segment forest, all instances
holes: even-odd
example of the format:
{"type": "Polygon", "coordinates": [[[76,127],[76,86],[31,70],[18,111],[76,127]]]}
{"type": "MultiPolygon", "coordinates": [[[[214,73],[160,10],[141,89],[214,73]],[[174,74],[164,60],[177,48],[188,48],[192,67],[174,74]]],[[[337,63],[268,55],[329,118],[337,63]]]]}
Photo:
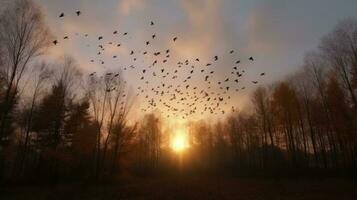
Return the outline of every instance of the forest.
{"type": "Polygon", "coordinates": [[[173,151],[170,145],[170,129],[163,126],[164,118],[158,113],[142,113],[140,120],[134,122],[128,118],[135,98],[126,81],[129,77],[125,77],[121,71],[107,71],[102,74],[88,75],[81,71],[75,59],[69,56],[49,61],[44,58],[54,39],[53,33],[46,24],[44,14],[35,2],[29,1],[18,1],[17,5],[1,10],[0,25],[0,182],[4,184],[13,183],[40,183],[105,182],[118,181],[122,176],[145,177],[167,176],[178,173],[220,176],[281,178],[286,177],[356,177],[357,163],[357,20],[353,18],[343,20],[321,39],[318,45],[313,51],[307,52],[300,70],[280,81],[257,87],[250,97],[250,104],[246,108],[232,111],[224,118],[217,120],[205,120],[191,121],[187,123],[189,149],[178,153],[173,151]]]}

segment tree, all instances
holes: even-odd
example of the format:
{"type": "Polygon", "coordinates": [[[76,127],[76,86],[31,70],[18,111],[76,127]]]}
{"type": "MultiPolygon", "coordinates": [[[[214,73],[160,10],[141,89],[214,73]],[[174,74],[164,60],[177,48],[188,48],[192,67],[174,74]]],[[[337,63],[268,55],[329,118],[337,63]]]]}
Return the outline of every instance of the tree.
{"type": "Polygon", "coordinates": [[[106,157],[108,149],[109,142],[111,138],[113,131],[114,125],[116,125],[117,131],[120,131],[120,127],[123,128],[126,122],[127,113],[128,111],[124,107],[126,102],[122,99],[126,97],[125,90],[125,85],[120,73],[115,74],[107,73],[104,79],[105,90],[107,103],[106,114],[107,112],[107,133],[104,142],[103,146],[103,150],[102,163],[104,164],[106,160],[106,157]]]}
{"type": "Polygon", "coordinates": [[[161,142],[161,124],[159,118],[157,117],[153,114],[149,114],[144,116],[144,118],[139,131],[139,139],[140,147],[142,151],[141,153],[143,157],[142,162],[144,169],[155,169],[158,167],[160,155],[161,147],[160,148],[161,142]]]}
{"type": "Polygon", "coordinates": [[[296,74],[293,78],[292,83],[295,87],[296,88],[297,96],[302,105],[302,116],[301,122],[303,125],[306,120],[306,126],[308,130],[305,131],[307,131],[310,138],[308,139],[307,140],[307,150],[306,152],[310,151],[309,146],[310,146],[308,141],[310,141],[312,148],[314,159],[314,160],[313,166],[319,166],[318,164],[319,160],[318,159],[317,138],[312,117],[312,103],[314,100],[315,91],[312,85],[313,85],[311,78],[309,75],[309,70],[305,68],[304,67],[301,71],[296,74]]]}
{"type": "Polygon", "coordinates": [[[18,167],[19,171],[15,172],[17,176],[21,176],[24,173],[27,156],[29,145],[31,138],[31,134],[33,123],[34,113],[38,106],[38,102],[42,95],[43,91],[46,86],[46,84],[50,77],[52,72],[48,68],[47,64],[41,62],[40,66],[35,65],[33,66],[34,70],[32,72],[31,77],[32,93],[28,101],[26,101],[23,109],[19,117],[18,125],[23,129],[24,138],[18,141],[19,145],[18,150],[18,167]]]}
{"type": "Polygon", "coordinates": [[[266,161],[267,157],[267,152],[268,139],[267,139],[269,136],[269,142],[271,146],[272,153],[273,153],[275,146],[273,133],[272,126],[272,117],[271,113],[270,102],[268,98],[268,95],[265,89],[261,87],[257,89],[256,90],[253,95],[253,101],[255,108],[257,117],[260,121],[263,133],[264,133],[263,137],[264,149],[264,157],[266,161]]]}
{"type": "Polygon", "coordinates": [[[51,176],[55,182],[59,177],[59,159],[61,155],[60,149],[67,148],[70,144],[71,133],[65,131],[66,123],[70,114],[70,106],[73,104],[74,98],[75,83],[80,79],[80,74],[76,69],[74,61],[70,58],[66,58],[55,76],[55,81],[49,94],[43,98],[36,113],[36,118],[33,120],[36,122],[33,126],[34,131],[37,132],[41,145],[42,151],[48,158],[51,165],[51,176]]]}
{"type": "Polygon", "coordinates": [[[137,133],[136,131],[137,127],[137,123],[132,126],[128,126],[125,121],[118,120],[114,125],[113,130],[113,134],[112,140],[113,146],[113,152],[111,168],[111,174],[114,174],[118,169],[118,164],[120,160],[120,156],[124,153],[126,153],[131,149],[129,149],[132,144],[134,139],[135,139],[137,133]]]}
{"type": "Polygon", "coordinates": [[[354,121],[352,115],[350,111],[344,90],[341,88],[336,76],[334,73],[331,73],[329,77],[327,88],[327,101],[332,113],[333,113],[332,120],[335,133],[335,142],[338,147],[339,152],[342,158],[342,161],[338,160],[337,162],[342,162],[343,167],[353,164],[355,158],[353,153],[354,149],[353,143],[348,141],[355,141],[355,136],[353,133],[353,127],[354,121]]]}
{"type": "Polygon", "coordinates": [[[295,91],[285,82],[280,82],[274,90],[273,95],[272,104],[273,102],[273,108],[276,115],[277,122],[281,128],[280,130],[283,134],[285,139],[285,143],[287,151],[289,152],[292,158],[292,165],[297,167],[297,154],[299,150],[298,137],[297,133],[295,129],[297,121],[297,113],[296,106],[297,104],[295,91]]]}
{"type": "Polygon", "coordinates": [[[353,106],[357,109],[357,98],[353,88],[352,72],[357,62],[357,19],[347,19],[340,22],[333,31],[324,37],[321,43],[320,47],[325,58],[329,60],[331,65],[334,67],[340,78],[345,87],[349,93],[353,106]]]}
{"type": "Polygon", "coordinates": [[[71,145],[73,161],[75,163],[73,167],[74,171],[73,176],[78,176],[82,178],[88,178],[92,175],[93,171],[94,161],[93,152],[95,151],[96,143],[96,135],[95,126],[91,120],[91,116],[89,111],[90,105],[87,99],[84,99],[80,101],[69,106],[69,113],[70,113],[65,125],[64,130],[70,137],[68,138],[71,145]]]}
{"type": "Polygon", "coordinates": [[[51,34],[44,22],[42,10],[31,0],[15,0],[4,12],[0,17],[0,39],[1,49],[4,54],[5,63],[1,69],[1,73],[5,75],[5,90],[3,100],[0,105],[0,140],[3,140],[11,131],[11,114],[15,107],[19,84],[31,60],[42,54],[45,48],[50,44],[51,34]]]}
{"type": "Polygon", "coordinates": [[[116,159],[121,152],[121,148],[129,143],[130,143],[131,137],[127,137],[135,132],[130,130],[128,136],[125,132],[129,130],[127,126],[127,117],[131,107],[131,97],[126,89],[126,84],[120,72],[108,72],[98,78],[97,74],[90,74],[88,81],[88,87],[87,92],[91,106],[92,113],[94,118],[94,122],[96,126],[97,136],[96,152],[95,153],[96,163],[95,174],[97,181],[100,177],[102,172],[108,164],[108,153],[110,148],[114,148],[114,153],[111,165],[113,169],[116,168],[116,159]],[[111,147],[111,141],[114,141],[114,147],[111,147]]]}

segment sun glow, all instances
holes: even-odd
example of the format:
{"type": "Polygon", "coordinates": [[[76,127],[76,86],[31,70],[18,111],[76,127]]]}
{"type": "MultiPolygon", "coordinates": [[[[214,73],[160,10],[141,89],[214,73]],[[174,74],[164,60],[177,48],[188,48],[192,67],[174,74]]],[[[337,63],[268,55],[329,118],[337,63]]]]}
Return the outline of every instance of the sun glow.
{"type": "Polygon", "coordinates": [[[176,152],[182,152],[187,149],[189,145],[188,144],[187,134],[184,131],[180,130],[178,131],[177,131],[173,138],[171,142],[171,148],[176,152]]]}

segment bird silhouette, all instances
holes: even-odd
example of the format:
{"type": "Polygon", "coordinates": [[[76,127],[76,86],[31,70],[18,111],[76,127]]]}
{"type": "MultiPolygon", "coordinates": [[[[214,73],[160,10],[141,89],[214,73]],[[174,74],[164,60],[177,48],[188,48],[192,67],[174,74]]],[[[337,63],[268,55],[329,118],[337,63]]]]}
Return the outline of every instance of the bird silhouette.
{"type": "MultiPolygon", "coordinates": [[[[247,87],[240,85],[246,83],[244,79],[240,80],[245,74],[241,61],[235,54],[236,50],[232,49],[226,50],[226,54],[232,54],[228,57],[220,54],[213,55],[213,59],[206,61],[194,54],[190,55],[190,59],[177,57],[176,52],[166,48],[159,48],[153,45],[153,40],[157,39],[158,42],[162,42],[160,32],[154,32],[149,39],[140,41],[139,38],[133,38],[134,34],[121,43],[117,41],[104,41],[105,34],[98,37],[99,44],[89,45],[90,39],[88,38],[86,47],[96,47],[97,59],[91,58],[87,59],[93,64],[97,63],[105,66],[108,56],[106,50],[110,47],[124,47],[127,49],[133,48],[129,52],[131,62],[127,66],[123,66],[122,70],[126,70],[137,74],[136,78],[141,80],[136,94],[147,99],[140,107],[142,111],[146,112],[162,106],[159,112],[165,112],[167,108],[167,116],[187,118],[196,113],[217,115],[228,113],[223,106],[230,103],[232,93],[244,90],[247,87]],[[218,67],[216,60],[230,61],[233,66],[228,72],[220,68],[218,71],[212,68],[218,67]],[[137,40],[143,45],[136,48],[130,47],[130,41],[137,40]],[[147,62],[153,64],[146,66],[139,66],[147,62]],[[203,85],[199,84],[196,79],[204,81],[203,85]],[[210,70],[204,67],[212,66],[210,70]],[[173,67],[172,63],[176,63],[173,67]],[[155,81],[150,80],[155,79],[155,81]]],[[[118,55],[113,54],[109,56],[113,58],[112,62],[117,62],[118,55]]],[[[111,92],[118,89],[114,87],[107,87],[106,92],[111,92]]],[[[109,74],[107,78],[119,77],[119,73],[115,74],[109,74]]],[[[62,38],[65,40],[69,39],[74,40],[70,35],[66,35],[62,38]]],[[[156,29],[154,21],[149,21],[149,25],[156,29]]],[[[82,35],[87,38],[89,34],[80,33],[76,33],[77,36],[82,35]]],[[[175,42],[179,39],[175,34],[171,41],[175,42]]],[[[121,33],[114,28],[113,35],[121,33]]],[[[88,75],[94,79],[95,71],[88,75]]],[[[54,40],[52,44],[59,45],[58,40],[54,40]]],[[[78,17],[82,14],[78,9],[76,13],[78,17]]],[[[254,84],[258,84],[258,80],[250,81],[254,84]]],[[[123,37],[129,34],[127,32],[122,32],[123,37]]],[[[259,76],[265,76],[265,72],[261,72],[259,76]]],[[[247,60],[254,61],[252,56],[247,60]]],[[[60,17],[64,17],[65,13],[61,13],[60,17]]],[[[235,107],[232,106],[232,112],[235,107]]]]}
{"type": "Polygon", "coordinates": [[[59,15],[59,18],[63,18],[65,15],[63,12],[59,15]]]}

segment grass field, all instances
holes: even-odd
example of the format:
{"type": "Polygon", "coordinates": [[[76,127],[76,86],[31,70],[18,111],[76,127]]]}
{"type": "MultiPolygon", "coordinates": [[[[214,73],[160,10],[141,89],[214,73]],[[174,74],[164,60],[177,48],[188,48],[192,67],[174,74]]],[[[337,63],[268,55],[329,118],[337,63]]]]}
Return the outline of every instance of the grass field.
{"type": "Polygon", "coordinates": [[[151,179],[133,179],[114,184],[107,184],[95,186],[74,185],[65,185],[53,187],[43,186],[1,187],[0,192],[0,200],[15,199],[44,200],[42,199],[58,200],[81,199],[87,200],[132,199],[150,199],[154,200],[165,199],[179,200],[200,199],[215,199],[222,200],[226,199],[243,200],[278,200],[282,199],[293,200],[328,200],[332,199],[341,200],[352,200],[357,199],[357,182],[351,181],[333,179],[317,180],[273,180],[251,179],[225,178],[184,177],[151,179]]]}

